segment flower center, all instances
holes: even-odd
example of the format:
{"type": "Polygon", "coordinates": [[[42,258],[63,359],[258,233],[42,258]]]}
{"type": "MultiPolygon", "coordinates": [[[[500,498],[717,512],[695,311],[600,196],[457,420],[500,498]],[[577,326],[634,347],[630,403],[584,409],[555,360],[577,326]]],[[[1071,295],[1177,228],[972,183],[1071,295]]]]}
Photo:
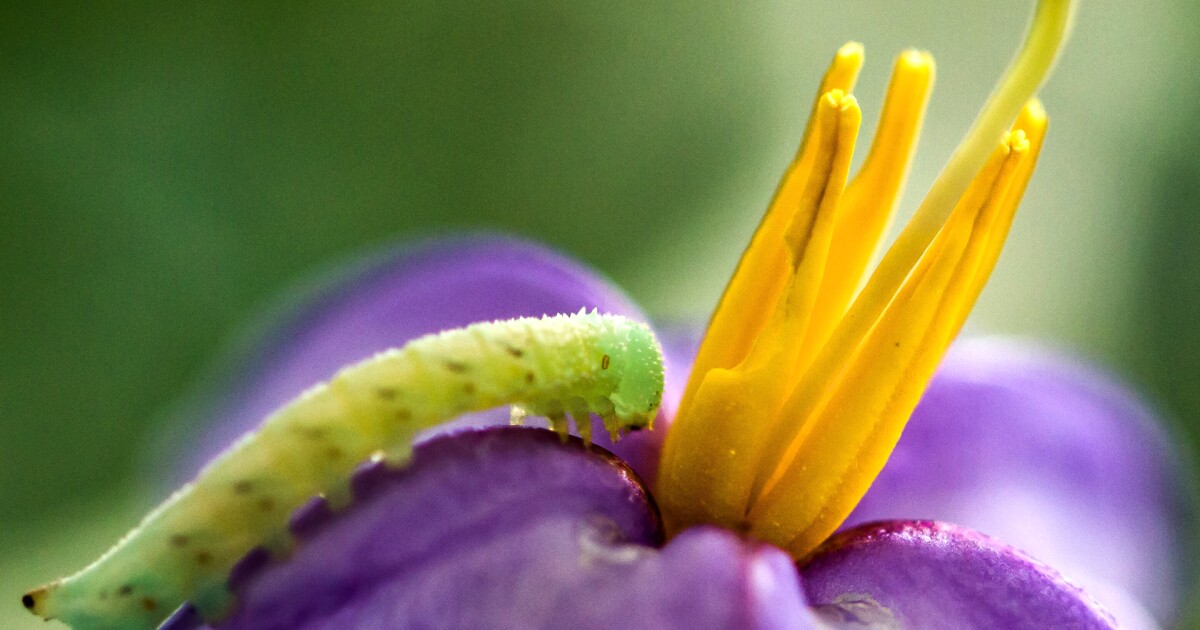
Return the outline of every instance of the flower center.
{"type": "Polygon", "coordinates": [[[942,355],[963,324],[997,260],[1017,206],[1036,163],[1046,128],[1046,114],[1033,96],[1048,73],[1068,32],[1073,10],[1070,0],[1040,0],[1026,41],[979,116],[907,226],[871,274],[868,269],[894,213],[909,168],[934,75],[933,59],[926,53],[908,50],[897,59],[875,139],[861,170],[848,183],[849,167],[862,115],[851,91],[863,60],[862,46],[851,42],[839,50],[823,80],[801,146],[712,317],[663,452],[657,494],[669,532],[709,522],[736,529],[786,548],[798,559],[808,554],[845,519],[881,470],[942,355]]]}

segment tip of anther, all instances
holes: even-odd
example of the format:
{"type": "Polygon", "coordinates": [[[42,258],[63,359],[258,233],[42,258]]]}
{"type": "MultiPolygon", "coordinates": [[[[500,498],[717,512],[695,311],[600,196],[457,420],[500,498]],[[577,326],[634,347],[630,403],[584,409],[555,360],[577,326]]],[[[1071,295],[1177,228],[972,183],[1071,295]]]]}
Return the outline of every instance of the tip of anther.
{"type": "Polygon", "coordinates": [[[1034,120],[1043,121],[1046,119],[1047,115],[1044,105],[1038,97],[1032,97],[1025,104],[1023,114],[1024,116],[1034,120]]]}
{"type": "Polygon", "coordinates": [[[851,41],[844,44],[838,49],[837,54],[838,58],[862,58],[865,53],[865,47],[859,42],[855,41],[851,41]]]}
{"type": "Polygon", "coordinates": [[[900,54],[897,61],[898,65],[902,66],[906,69],[911,70],[921,70],[932,71],[935,64],[934,56],[927,51],[915,49],[907,49],[900,54]]]}
{"type": "Polygon", "coordinates": [[[859,110],[858,102],[855,96],[840,89],[834,89],[826,92],[822,95],[821,102],[821,106],[843,113],[852,113],[859,110]]]}
{"type": "Polygon", "coordinates": [[[1005,139],[1005,143],[1010,151],[1016,153],[1024,153],[1028,151],[1030,146],[1030,142],[1025,131],[1021,129],[1016,129],[1009,132],[1005,139]]]}
{"type": "Polygon", "coordinates": [[[857,99],[851,94],[841,89],[833,89],[826,92],[822,95],[822,99],[825,105],[829,107],[841,110],[845,110],[857,106],[857,99]]]}

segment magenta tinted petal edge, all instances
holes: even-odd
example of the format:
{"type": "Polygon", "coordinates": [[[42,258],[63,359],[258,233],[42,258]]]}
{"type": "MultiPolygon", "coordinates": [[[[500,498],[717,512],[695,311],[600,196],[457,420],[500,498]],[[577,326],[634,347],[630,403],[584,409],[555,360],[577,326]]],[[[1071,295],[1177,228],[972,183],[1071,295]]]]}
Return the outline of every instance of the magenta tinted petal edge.
{"type": "Polygon", "coordinates": [[[928,521],[891,521],[864,524],[829,538],[801,568],[803,584],[812,606],[838,608],[848,602],[865,607],[882,618],[891,618],[901,626],[932,630],[1076,628],[1105,629],[1117,627],[1110,613],[1090,596],[1054,570],[1018,550],[979,532],[947,523],[928,521]]]}

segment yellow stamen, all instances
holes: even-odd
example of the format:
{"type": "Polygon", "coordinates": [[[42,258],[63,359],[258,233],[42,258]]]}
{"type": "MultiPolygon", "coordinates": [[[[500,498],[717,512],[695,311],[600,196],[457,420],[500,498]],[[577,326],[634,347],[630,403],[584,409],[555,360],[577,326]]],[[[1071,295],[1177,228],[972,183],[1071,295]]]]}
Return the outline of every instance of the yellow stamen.
{"type": "Polygon", "coordinates": [[[690,471],[703,477],[703,484],[697,484],[695,479],[673,478],[681,483],[670,492],[676,513],[688,512],[698,505],[693,491],[703,491],[704,511],[696,517],[719,514],[724,522],[736,522],[744,514],[758,458],[754,453],[763,447],[769,426],[762,418],[774,418],[790,391],[790,379],[778,377],[789,373],[796,364],[825,263],[833,230],[833,215],[843,192],[861,116],[856,100],[835,89],[818,100],[813,119],[812,156],[805,189],[791,208],[777,206],[782,229],[771,235],[786,258],[787,277],[775,307],[757,339],[752,339],[746,355],[735,366],[713,368],[704,373],[689,413],[678,416],[695,427],[702,427],[708,439],[690,445],[686,459],[707,463],[690,471]]]}
{"type": "Polygon", "coordinates": [[[784,546],[800,557],[835,530],[861,498],[883,466],[944,351],[965,318],[993,265],[1016,205],[1008,194],[1036,147],[1031,147],[1024,133],[1016,132],[1002,146],[972,185],[934,242],[859,347],[843,356],[837,370],[826,374],[810,373],[814,380],[800,385],[780,414],[798,422],[791,435],[776,435],[767,441],[775,448],[763,460],[777,462],[775,470],[761,469],[748,519],[756,536],[784,546]]]}
{"type": "Polygon", "coordinates": [[[861,114],[849,91],[862,64],[862,47],[850,43],[839,51],[826,75],[801,146],[713,316],[663,453],[657,492],[669,533],[702,522],[742,529],[803,556],[839,525],[880,471],[948,344],[960,329],[998,257],[1019,200],[1032,173],[1047,125],[1043,109],[1032,96],[1047,74],[1068,31],[1073,7],[1068,0],[1041,0],[1025,45],[916,214],[864,285],[864,274],[893,215],[908,170],[933,79],[933,60],[926,54],[909,50],[898,59],[875,141],[863,168],[847,188],[845,182],[861,114]],[[1011,132],[1002,133],[1015,117],[1011,132]]]}
{"type": "Polygon", "coordinates": [[[866,279],[869,264],[891,222],[910,168],[933,82],[935,65],[932,56],[925,52],[909,50],[897,59],[874,140],[863,166],[846,191],[836,221],[835,234],[812,323],[807,330],[802,360],[809,359],[819,349],[866,279]]]}
{"type": "Polygon", "coordinates": [[[681,401],[680,408],[686,408],[700,383],[696,376],[718,367],[729,368],[738,364],[744,357],[770,315],[770,310],[762,306],[775,303],[786,279],[789,264],[784,243],[778,236],[785,228],[809,179],[815,150],[810,139],[816,132],[814,127],[822,96],[837,90],[847,94],[852,89],[863,62],[863,46],[851,42],[840,49],[825,76],[813,107],[802,145],[796,157],[787,170],[772,202],[717,306],[693,367],[693,376],[681,401]]]}

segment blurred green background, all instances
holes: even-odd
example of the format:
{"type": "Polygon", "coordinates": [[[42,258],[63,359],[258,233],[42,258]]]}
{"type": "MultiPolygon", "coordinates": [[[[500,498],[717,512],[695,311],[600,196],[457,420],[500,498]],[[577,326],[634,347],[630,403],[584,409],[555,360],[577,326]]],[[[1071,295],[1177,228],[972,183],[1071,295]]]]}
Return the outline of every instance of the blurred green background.
{"type": "MultiPolygon", "coordinates": [[[[903,210],[910,212],[973,117],[1020,38],[1031,3],[864,0],[833,3],[553,2],[275,3],[214,2],[178,7],[97,4],[87,9],[46,3],[0,8],[0,130],[0,418],[0,603],[0,626],[28,627],[16,598],[22,588],[74,568],[103,550],[158,498],[145,495],[145,451],[155,426],[252,317],[300,279],[372,247],[412,235],[485,227],[527,235],[573,254],[610,274],[656,316],[684,320],[705,318],[797,143],[817,81],[833,50],[851,38],[866,43],[869,60],[858,90],[870,136],[893,56],[909,45],[930,49],[939,60],[938,84],[903,210]]],[[[1121,372],[1172,410],[1184,440],[1195,443],[1200,421],[1200,334],[1190,325],[1200,310],[1200,121],[1194,60],[1200,52],[1200,12],[1190,0],[1151,2],[1084,1],[1070,50],[1042,95],[1053,119],[1050,139],[1004,257],[971,325],[975,330],[1034,335],[1080,350],[1121,372]]]]}

